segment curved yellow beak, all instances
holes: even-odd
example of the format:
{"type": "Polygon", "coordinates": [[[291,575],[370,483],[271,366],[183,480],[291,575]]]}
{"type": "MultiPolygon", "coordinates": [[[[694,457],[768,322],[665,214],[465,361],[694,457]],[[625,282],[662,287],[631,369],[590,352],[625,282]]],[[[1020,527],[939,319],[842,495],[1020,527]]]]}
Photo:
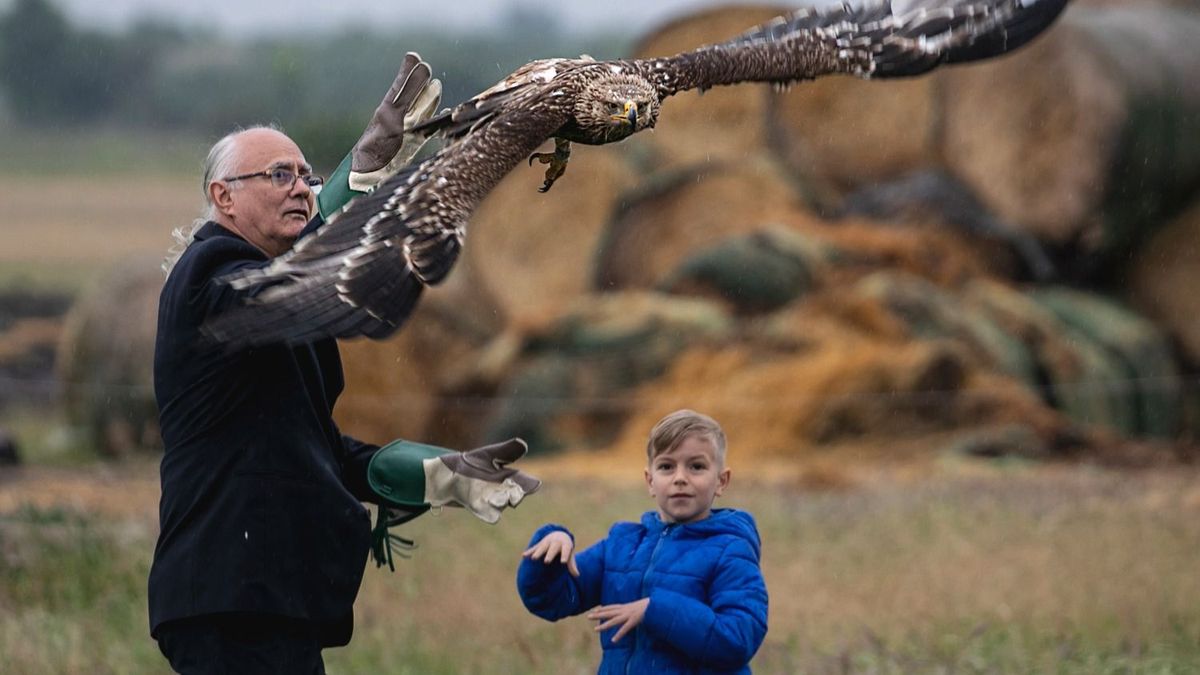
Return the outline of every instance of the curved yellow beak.
{"type": "Polygon", "coordinates": [[[623,114],[617,115],[613,115],[611,119],[618,122],[627,123],[636,128],[638,116],[638,111],[637,104],[631,100],[625,102],[623,114]]]}

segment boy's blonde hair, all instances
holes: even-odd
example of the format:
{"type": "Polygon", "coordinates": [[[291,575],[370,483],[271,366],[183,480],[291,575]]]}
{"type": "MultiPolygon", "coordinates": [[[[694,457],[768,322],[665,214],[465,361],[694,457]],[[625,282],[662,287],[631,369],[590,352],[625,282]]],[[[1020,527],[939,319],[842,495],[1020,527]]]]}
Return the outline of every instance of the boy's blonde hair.
{"type": "Polygon", "coordinates": [[[692,436],[707,436],[713,442],[717,463],[724,466],[726,451],[726,439],[724,431],[716,420],[706,415],[687,409],[682,409],[669,414],[660,420],[651,430],[647,447],[648,462],[652,462],[658,456],[674,449],[686,438],[692,436]]]}

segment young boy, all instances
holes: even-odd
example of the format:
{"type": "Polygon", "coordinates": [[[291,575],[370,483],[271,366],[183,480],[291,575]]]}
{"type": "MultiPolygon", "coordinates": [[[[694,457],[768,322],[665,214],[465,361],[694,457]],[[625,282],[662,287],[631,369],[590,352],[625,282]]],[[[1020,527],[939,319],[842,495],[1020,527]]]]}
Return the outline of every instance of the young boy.
{"type": "Polygon", "coordinates": [[[639,523],[615,523],[606,538],[575,556],[573,535],[560,525],[544,525],[534,535],[519,568],[516,582],[523,602],[532,613],[551,621],[588,611],[587,618],[597,622],[603,653],[599,673],[750,673],[748,665],[767,632],[767,590],[759,567],[760,539],[752,516],[736,509],[712,509],[713,500],[728,487],[731,470],[725,467],[725,434],[713,418],[683,409],[661,419],[650,433],[645,479],[658,510],[645,513],[639,523]]]}

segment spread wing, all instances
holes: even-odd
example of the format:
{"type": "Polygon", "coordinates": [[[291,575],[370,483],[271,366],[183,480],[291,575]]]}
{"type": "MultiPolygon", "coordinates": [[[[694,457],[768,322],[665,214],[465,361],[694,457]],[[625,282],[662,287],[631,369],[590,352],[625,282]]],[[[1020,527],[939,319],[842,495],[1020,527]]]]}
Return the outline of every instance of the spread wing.
{"type": "Polygon", "coordinates": [[[867,78],[918,76],[944,63],[958,63],[993,57],[1014,50],[1040,33],[1059,15],[1068,0],[967,0],[944,5],[921,0],[898,13],[890,0],[879,0],[857,7],[845,4],[822,9],[807,8],[775,19],[726,42],[667,57],[634,61],[634,65],[657,86],[662,98],[686,90],[751,81],[785,84],[841,72],[867,78]]]}
{"type": "MultiPolygon", "coordinates": [[[[227,280],[236,288],[250,289],[251,299],[244,305],[208,322],[208,335],[230,344],[299,343],[325,337],[387,337],[407,319],[425,286],[438,283],[449,272],[463,244],[466,223],[475,207],[511,169],[560,129],[569,117],[569,106],[578,94],[564,74],[591,60],[552,59],[528,63],[499,84],[413,130],[428,135],[439,134],[451,141],[438,154],[389,180],[264,269],[241,273],[227,280]]],[[[919,75],[941,64],[984,59],[1010,51],[1036,36],[1057,17],[1068,0],[969,0],[938,7],[926,0],[898,14],[888,0],[856,8],[846,5],[824,10],[805,9],[776,19],[727,42],[664,58],[619,62],[652,81],[662,98],[684,90],[755,81],[783,84],[839,72],[875,78],[919,75]]]]}
{"type": "Polygon", "coordinates": [[[233,346],[285,342],[295,344],[327,337],[386,337],[398,329],[412,311],[425,287],[441,282],[456,261],[464,239],[466,223],[477,205],[511,169],[530,155],[563,124],[567,117],[543,83],[534,80],[511,84],[504,92],[494,91],[457,120],[448,115],[439,123],[444,134],[456,137],[433,156],[386,181],[373,193],[357,198],[350,207],[266,267],[233,275],[222,280],[251,294],[245,304],[211,319],[203,328],[210,337],[233,346]]]}
{"type": "Polygon", "coordinates": [[[514,109],[529,104],[529,99],[542,93],[543,88],[564,73],[577,67],[594,62],[589,57],[577,59],[556,58],[536,60],[523,65],[500,82],[454,108],[441,113],[410,130],[410,133],[429,135],[439,134],[446,138],[461,138],[491,120],[501,111],[514,109]]]}

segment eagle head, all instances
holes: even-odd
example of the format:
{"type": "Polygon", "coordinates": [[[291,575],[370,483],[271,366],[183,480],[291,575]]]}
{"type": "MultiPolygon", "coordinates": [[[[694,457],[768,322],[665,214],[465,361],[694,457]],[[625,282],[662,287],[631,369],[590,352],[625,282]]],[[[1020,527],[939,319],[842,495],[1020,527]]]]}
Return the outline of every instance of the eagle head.
{"type": "Polygon", "coordinates": [[[614,73],[591,81],[586,88],[586,95],[578,98],[575,118],[579,127],[594,137],[596,143],[605,143],[619,141],[637,132],[655,125],[659,110],[659,102],[656,88],[646,79],[632,74],[614,73]]]}

